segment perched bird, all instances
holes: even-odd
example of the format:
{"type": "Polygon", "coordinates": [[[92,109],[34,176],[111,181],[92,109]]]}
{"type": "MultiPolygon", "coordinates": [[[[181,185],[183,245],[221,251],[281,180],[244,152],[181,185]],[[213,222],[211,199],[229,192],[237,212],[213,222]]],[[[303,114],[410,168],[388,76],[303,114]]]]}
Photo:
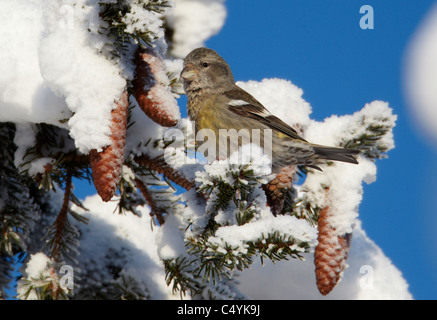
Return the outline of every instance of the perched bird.
{"type": "Polygon", "coordinates": [[[354,155],[358,154],[360,150],[331,147],[313,144],[302,138],[295,130],[280,119],[272,114],[259,102],[251,95],[236,85],[230,67],[222,57],[213,50],[206,48],[197,48],[188,54],[184,60],[184,67],[181,74],[188,99],[187,108],[189,118],[195,122],[196,131],[203,129],[209,129],[215,134],[218,159],[227,157],[243,143],[248,141],[259,144],[265,151],[268,147],[271,152],[273,173],[278,173],[282,168],[294,165],[301,165],[321,170],[318,165],[330,160],[346,162],[356,164],[358,163],[354,155]],[[252,139],[254,129],[259,129],[260,139],[252,139]],[[266,131],[271,133],[271,141],[265,141],[266,131]],[[225,149],[219,148],[219,144],[228,145],[225,149]],[[238,133],[240,137],[231,137],[238,133]]]}

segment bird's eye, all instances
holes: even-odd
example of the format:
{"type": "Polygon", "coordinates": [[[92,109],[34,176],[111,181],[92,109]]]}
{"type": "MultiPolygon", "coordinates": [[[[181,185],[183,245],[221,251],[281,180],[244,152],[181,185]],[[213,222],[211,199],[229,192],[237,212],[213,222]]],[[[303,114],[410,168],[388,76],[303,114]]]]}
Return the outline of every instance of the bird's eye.
{"type": "Polygon", "coordinates": [[[204,62],[203,61],[202,66],[206,68],[207,67],[210,65],[206,62],[204,62]]]}

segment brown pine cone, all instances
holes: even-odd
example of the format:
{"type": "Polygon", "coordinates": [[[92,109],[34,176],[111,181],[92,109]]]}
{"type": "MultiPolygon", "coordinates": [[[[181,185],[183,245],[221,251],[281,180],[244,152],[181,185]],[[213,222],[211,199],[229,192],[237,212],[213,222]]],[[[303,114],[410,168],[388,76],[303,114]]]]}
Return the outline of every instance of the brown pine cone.
{"type": "Polygon", "coordinates": [[[118,102],[116,102],[116,107],[111,114],[112,118],[111,133],[111,144],[103,149],[104,150],[98,153],[96,149],[90,151],[90,162],[93,181],[97,191],[103,201],[109,201],[115,193],[121,177],[122,166],[124,162],[124,154],[128,112],[129,104],[127,91],[124,91],[118,102]]]}
{"type": "Polygon", "coordinates": [[[292,188],[294,175],[296,171],[296,166],[290,166],[284,168],[277,174],[275,178],[268,183],[264,188],[267,198],[267,203],[275,216],[281,213],[286,193],[292,188]]]}
{"type": "Polygon", "coordinates": [[[326,207],[321,210],[318,221],[318,228],[319,232],[318,237],[318,244],[315,249],[314,258],[316,278],[316,283],[320,293],[323,295],[327,295],[336,285],[341,278],[345,268],[351,241],[352,234],[346,234],[342,236],[338,236],[335,229],[329,224],[329,218],[333,214],[329,212],[330,207],[326,207]]]}
{"type": "Polygon", "coordinates": [[[179,110],[177,105],[166,86],[159,79],[165,77],[165,70],[162,59],[151,49],[143,49],[139,48],[135,54],[134,62],[135,66],[135,76],[133,81],[134,95],[139,105],[145,114],[155,122],[164,127],[171,127],[177,125],[179,118],[179,110]]]}

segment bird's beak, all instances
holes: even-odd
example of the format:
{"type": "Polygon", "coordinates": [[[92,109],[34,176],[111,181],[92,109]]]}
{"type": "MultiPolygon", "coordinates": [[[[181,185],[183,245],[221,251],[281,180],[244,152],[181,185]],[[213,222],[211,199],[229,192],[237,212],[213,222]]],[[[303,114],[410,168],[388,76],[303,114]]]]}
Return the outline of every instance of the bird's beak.
{"type": "Polygon", "coordinates": [[[186,65],[183,69],[180,76],[182,79],[190,81],[194,79],[198,74],[198,70],[197,72],[192,65],[186,65]]]}

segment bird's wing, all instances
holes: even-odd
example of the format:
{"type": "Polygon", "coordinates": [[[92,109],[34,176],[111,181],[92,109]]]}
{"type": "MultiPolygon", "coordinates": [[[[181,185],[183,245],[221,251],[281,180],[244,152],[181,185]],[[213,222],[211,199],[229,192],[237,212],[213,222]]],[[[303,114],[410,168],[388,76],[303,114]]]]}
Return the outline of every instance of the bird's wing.
{"type": "Polygon", "coordinates": [[[236,86],[237,87],[224,93],[228,99],[229,98],[228,106],[231,111],[238,115],[254,119],[272,129],[280,132],[294,139],[297,139],[306,142],[295,130],[283,121],[269,112],[264,106],[248,93],[242,89],[236,86]]]}

